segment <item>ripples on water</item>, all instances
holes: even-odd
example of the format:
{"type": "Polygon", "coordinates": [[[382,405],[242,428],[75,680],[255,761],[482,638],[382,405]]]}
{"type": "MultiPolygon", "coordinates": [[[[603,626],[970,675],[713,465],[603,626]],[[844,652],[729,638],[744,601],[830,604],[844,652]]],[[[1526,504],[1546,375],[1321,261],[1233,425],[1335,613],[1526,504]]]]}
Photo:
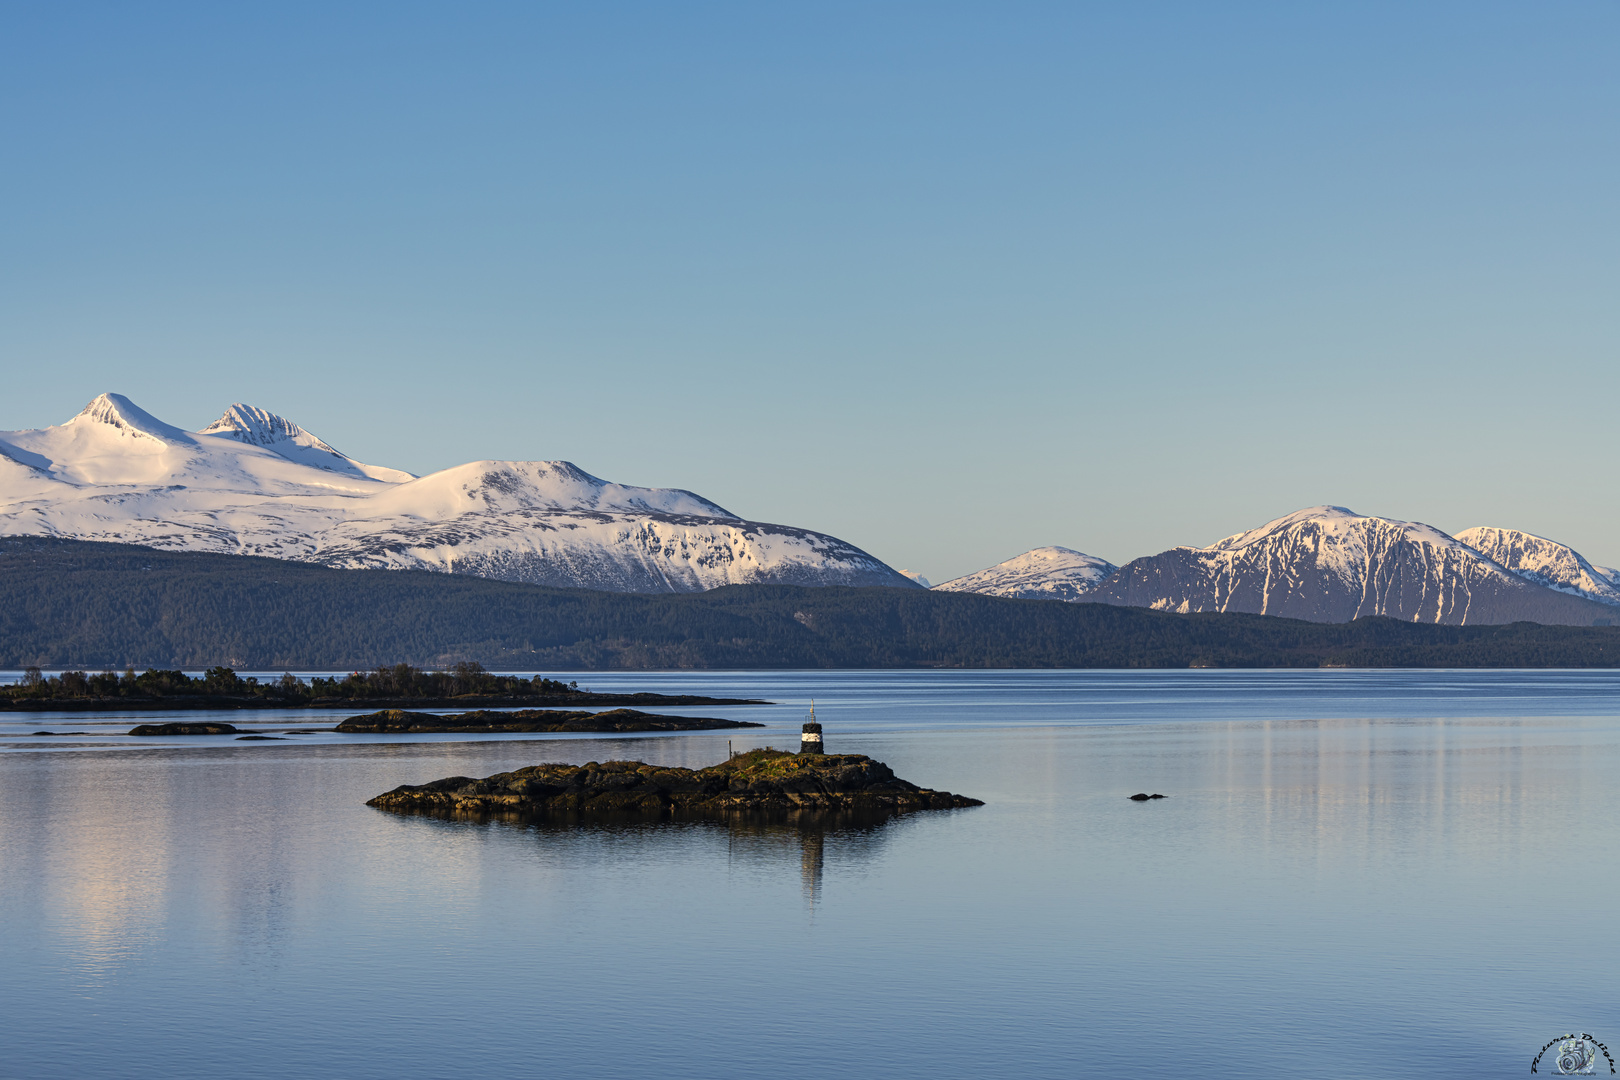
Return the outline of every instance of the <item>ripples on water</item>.
{"type": "MultiPolygon", "coordinates": [[[[718,711],[773,726],[730,736],[738,745],[789,744],[812,694],[832,748],[873,754],[908,779],[986,799],[988,806],[831,830],[703,823],[572,829],[403,817],[365,808],[365,799],[400,783],[500,771],[538,762],[633,758],[695,767],[725,757],[726,733],[602,739],[308,736],[281,743],[33,738],[24,731],[88,729],[72,716],[2,717],[0,768],[0,1077],[433,1076],[887,1077],[1156,1075],[1349,1077],[1520,1074],[1547,1038],[1574,1029],[1620,1044],[1620,951],[1611,928],[1616,879],[1620,677],[1609,673],[939,673],[578,675],[588,686],[766,696],[792,705],[718,711]],[[1124,798],[1139,789],[1172,796],[1146,805],[1124,798]]],[[[271,728],[316,725],[304,712],[228,718],[271,728]]]]}

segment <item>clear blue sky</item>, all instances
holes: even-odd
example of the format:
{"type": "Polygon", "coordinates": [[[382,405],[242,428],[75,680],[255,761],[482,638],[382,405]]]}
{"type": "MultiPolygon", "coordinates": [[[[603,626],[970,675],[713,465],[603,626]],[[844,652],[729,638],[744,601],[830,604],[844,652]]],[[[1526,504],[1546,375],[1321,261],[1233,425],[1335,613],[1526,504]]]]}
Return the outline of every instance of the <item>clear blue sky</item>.
{"type": "Polygon", "coordinates": [[[1526,528],[1620,564],[1620,444],[1620,3],[1291,3],[947,4],[0,4],[0,429],[60,423],[101,390],[120,390],[168,421],[196,428],[238,399],[284,413],[358,458],[423,473],[475,458],[563,458],[618,482],[690,488],[745,516],[826,530],[939,581],[1051,543],[1121,561],[1180,543],[1202,543],[1323,501],[1456,530],[1481,523],[1526,528]]]}

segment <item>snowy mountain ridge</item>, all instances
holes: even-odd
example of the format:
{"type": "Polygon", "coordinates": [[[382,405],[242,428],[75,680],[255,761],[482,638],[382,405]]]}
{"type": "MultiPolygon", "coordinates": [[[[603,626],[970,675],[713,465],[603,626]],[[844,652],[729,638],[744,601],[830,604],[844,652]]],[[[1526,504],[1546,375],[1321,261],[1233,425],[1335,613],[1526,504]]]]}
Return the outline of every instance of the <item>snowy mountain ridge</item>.
{"type": "Polygon", "coordinates": [[[1569,546],[1518,530],[1490,527],[1476,527],[1459,532],[1457,539],[1520,576],[1557,591],[1586,597],[1606,603],[1620,605],[1620,584],[1615,581],[1615,571],[1596,567],[1569,546]]]}
{"type": "Polygon", "coordinates": [[[1089,590],[1119,569],[1105,560],[1068,548],[1052,546],[1034,549],[990,568],[934,586],[939,591],[968,592],[1025,599],[1054,599],[1072,601],[1079,599],[1089,590]]]}
{"type": "Polygon", "coordinates": [[[731,583],[876,584],[919,587],[880,561],[839,539],[800,528],[748,521],[689,491],[626,486],[603,480],[566,461],[476,461],[424,476],[358,462],[288,419],[238,402],[207,428],[193,433],[165,424],[120,394],[102,394],[64,425],[0,434],[0,534],[50,535],[141,544],[159,548],[264,555],[332,566],[431,569],[528,582],[624,591],[694,591],[731,583]]]}
{"type": "Polygon", "coordinates": [[[1582,625],[1607,624],[1620,618],[1620,585],[1568,547],[1512,530],[1474,529],[1454,538],[1427,524],[1360,515],[1342,506],[1309,507],[1202,548],[1180,547],[1135,560],[1075,590],[1069,587],[1061,570],[1044,571],[1036,553],[1063,549],[1042,549],[938,588],[1133,606],[1185,613],[1213,611],[1262,614],[1335,623],[1371,615],[1455,625],[1525,621],[1582,625]],[[1004,583],[1015,565],[1025,569],[1014,590],[1004,583]]]}
{"type": "Polygon", "coordinates": [[[1231,536],[1201,550],[1213,552],[1235,552],[1272,541],[1276,536],[1303,529],[1318,530],[1325,536],[1332,537],[1328,548],[1333,549],[1342,543],[1354,543],[1357,536],[1370,527],[1394,529],[1405,539],[1413,542],[1446,546],[1455,544],[1456,540],[1430,525],[1378,517],[1366,517],[1341,506],[1321,505],[1303,509],[1251,530],[1231,536]]]}
{"type": "Polygon", "coordinates": [[[1469,621],[1495,621],[1502,607],[1498,594],[1516,596],[1531,585],[1445,533],[1424,524],[1358,515],[1342,507],[1320,506],[1304,509],[1203,549],[1181,548],[1132,562],[1088,595],[1088,599],[1178,611],[1240,611],[1319,621],[1347,621],[1367,615],[1383,615],[1414,621],[1463,624],[1469,621]]]}
{"type": "Polygon", "coordinates": [[[234,402],[218,420],[201,430],[198,434],[222,436],[252,445],[268,448],[289,460],[327,470],[395,482],[406,482],[417,478],[403,471],[362,464],[349,458],[316,436],[291,421],[263,409],[234,402]]]}

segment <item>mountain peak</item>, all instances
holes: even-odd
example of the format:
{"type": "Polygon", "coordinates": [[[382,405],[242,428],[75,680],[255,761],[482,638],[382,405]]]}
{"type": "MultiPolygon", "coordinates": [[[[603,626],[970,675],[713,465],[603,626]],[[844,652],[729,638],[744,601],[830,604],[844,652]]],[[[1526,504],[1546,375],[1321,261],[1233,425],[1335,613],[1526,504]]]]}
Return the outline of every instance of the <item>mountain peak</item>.
{"type": "Polygon", "coordinates": [[[150,438],[165,443],[189,441],[189,436],[184,432],[165,423],[143,410],[124,395],[110,392],[97,395],[68,423],[73,425],[86,424],[105,425],[129,436],[150,438]]]}
{"type": "Polygon", "coordinates": [[[336,454],[336,449],[291,421],[261,408],[240,403],[233,403],[218,420],[201,430],[200,434],[219,435],[254,445],[269,447],[281,442],[291,442],[336,454]]]}
{"type": "Polygon", "coordinates": [[[317,436],[288,419],[264,409],[238,402],[231,405],[220,418],[200,431],[201,435],[225,438],[266,449],[277,455],[300,464],[357,477],[362,476],[389,483],[400,483],[414,479],[413,475],[402,471],[367,465],[349,458],[317,436]]]}
{"type": "Polygon", "coordinates": [[[1398,535],[1414,542],[1445,547],[1457,545],[1457,540],[1427,524],[1359,514],[1345,507],[1324,504],[1299,510],[1269,522],[1257,528],[1227,537],[1206,548],[1190,549],[1212,552],[1232,552],[1287,534],[1293,535],[1308,531],[1340,541],[1372,531],[1398,535]]]}
{"type": "Polygon", "coordinates": [[[1069,548],[1051,546],[1034,549],[982,571],[946,582],[934,588],[942,591],[982,593],[988,595],[1026,599],[1051,599],[1074,601],[1116,571],[1118,567],[1104,560],[1069,548]]]}

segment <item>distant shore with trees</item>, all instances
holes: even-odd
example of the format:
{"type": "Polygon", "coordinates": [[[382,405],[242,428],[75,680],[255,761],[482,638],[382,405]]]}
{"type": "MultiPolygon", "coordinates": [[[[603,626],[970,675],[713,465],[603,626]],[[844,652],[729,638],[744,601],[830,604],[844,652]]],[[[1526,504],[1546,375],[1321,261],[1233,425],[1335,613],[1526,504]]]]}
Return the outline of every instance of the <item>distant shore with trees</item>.
{"type": "MultiPolygon", "coordinates": [[[[409,697],[404,687],[425,684],[387,674],[404,662],[432,676],[433,694],[455,697],[457,663],[476,663],[492,671],[725,670],[920,668],[1620,668],[1620,627],[1544,625],[1432,625],[1375,617],[1347,623],[1317,623],[1252,614],[1167,612],[1089,603],[1012,599],[910,588],[737,585],[699,593],[630,594],[554,588],[426,571],[341,570],[252,556],[160,551],[136,546],[35,537],[0,537],[0,668],[67,668],[84,676],[49,692],[54,699],[152,700],[131,671],[158,668],[364,672],[276,695],[276,679],[232,689],[221,697],[285,708],[314,701],[405,707],[408,700],[437,704],[444,696],[409,697]]],[[[527,686],[479,681],[493,705],[509,693],[514,703],[637,704],[623,695],[578,699],[520,678],[527,686]]],[[[163,690],[166,704],[217,692],[163,690]]]]}
{"type": "Polygon", "coordinates": [[[487,706],[690,705],[762,704],[754,700],[640,693],[597,693],[544,676],[524,677],[488,672],[477,661],[461,661],[442,671],[425,670],[402,663],[337,677],[317,676],[306,681],[288,673],[273,679],[240,676],[230,667],[214,666],[196,678],[178,670],[159,669],[88,672],[75,669],[47,676],[37,667],[29,667],[16,685],[0,687],[0,711],[109,711],[150,708],[199,709],[384,707],[401,708],[487,706]]]}

